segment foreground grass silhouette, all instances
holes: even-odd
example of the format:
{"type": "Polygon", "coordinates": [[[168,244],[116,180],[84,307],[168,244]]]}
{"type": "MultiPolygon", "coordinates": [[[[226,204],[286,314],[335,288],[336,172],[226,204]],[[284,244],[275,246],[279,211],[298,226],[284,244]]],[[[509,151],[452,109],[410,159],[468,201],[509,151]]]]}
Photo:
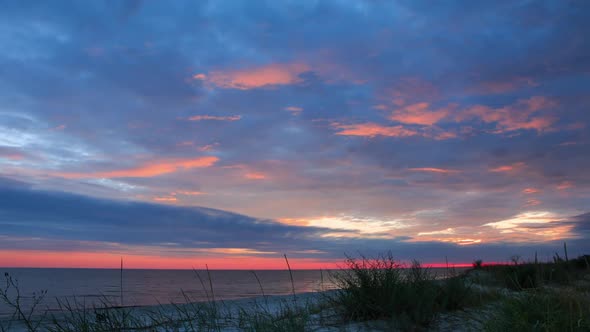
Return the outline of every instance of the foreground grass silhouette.
{"type": "Polygon", "coordinates": [[[216,301],[211,281],[196,275],[208,298],[206,302],[195,302],[185,295],[186,304],[172,304],[149,307],[123,308],[105,301],[99,306],[89,307],[77,302],[59,301],[59,311],[50,313],[39,309],[44,291],[33,297],[32,305],[25,311],[17,281],[5,274],[5,284],[0,293],[0,299],[14,311],[10,319],[0,322],[0,331],[96,332],[101,331],[359,331],[397,331],[445,330],[526,331],[590,331],[590,256],[582,256],[572,260],[556,257],[553,262],[542,263],[513,261],[510,265],[486,265],[480,261],[469,271],[458,275],[450,269],[442,279],[416,261],[408,266],[398,263],[390,253],[373,258],[348,258],[343,268],[330,276],[339,289],[311,294],[295,294],[294,285],[292,297],[264,297],[264,286],[259,283],[263,298],[255,301],[216,301]]]}

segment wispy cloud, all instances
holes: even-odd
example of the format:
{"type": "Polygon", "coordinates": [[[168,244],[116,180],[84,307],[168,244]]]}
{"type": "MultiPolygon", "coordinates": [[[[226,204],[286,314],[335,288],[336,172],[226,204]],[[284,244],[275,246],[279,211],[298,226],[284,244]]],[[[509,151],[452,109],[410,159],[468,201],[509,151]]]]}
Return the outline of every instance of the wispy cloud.
{"type": "Polygon", "coordinates": [[[288,106],[284,108],[284,110],[289,111],[291,114],[296,115],[300,115],[303,110],[303,108],[296,106],[288,106]]]}
{"type": "Polygon", "coordinates": [[[266,177],[268,176],[263,173],[259,172],[248,172],[244,174],[244,176],[245,178],[251,180],[260,180],[268,178],[266,177]]]}
{"type": "Polygon", "coordinates": [[[503,165],[495,167],[489,169],[490,172],[499,173],[508,172],[512,172],[517,171],[522,169],[527,165],[523,162],[519,162],[508,165],[503,165]]]}
{"type": "Polygon", "coordinates": [[[540,190],[536,188],[526,188],[522,190],[522,193],[527,194],[535,194],[540,192],[540,190]]]}
{"type": "Polygon", "coordinates": [[[458,114],[457,120],[466,120],[470,118],[476,118],[486,123],[496,123],[497,132],[506,132],[524,129],[525,130],[532,130],[541,131],[549,129],[551,125],[555,122],[555,117],[548,115],[537,114],[539,111],[554,108],[557,104],[555,101],[549,98],[541,96],[536,96],[526,99],[521,99],[514,103],[500,108],[496,108],[480,105],[471,106],[458,114]]]}
{"type": "Polygon", "coordinates": [[[426,102],[422,102],[403,107],[403,108],[393,111],[389,118],[390,120],[408,124],[414,124],[430,126],[440,121],[449,115],[453,107],[430,110],[430,104],[426,102]]]}
{"type": "Polygon", "coordinates": [[[158,197],[153,197],[153,201],[158,202],[176,202],[177,200],[178,199],[174,196],[156,196],[158,197]]]}
{"type": "Polygon", "coordinates": [[[131,177],[142,178],[153,177],[185,170],[196,168],[203,168],[212,166],[220,159],[213,156],[207,156],[205,157],[187,159],[177,159],[159,160],[151,161],[139,166],[126,169],[113,170],[109,171],[89,172],[55,173],[55,175],[71,179],[100,178],[118,178],[131,177]]]}
{"type": "Polygon", "coordinates": [[[423,167],[419,168],[409,168],[408,170],[415,172],[427,172],[431,173],[450,174],[459,173],[462,171],[451,169],[436,168],[428,167],[423,167]]]}
{"type": "Polygon", "coordinates": [[[574,184],[570,181],[562,181],[562,182],[558,184],[556,188],[559,190],[566,190],[574,187],[574,184]]]}
{"type": "Polygon", "coordinates": [[[346,124],[334,123],[333,122],[332,127],[338,129],[335,135],[348,136],[374,137],[378,136],[393,137],[405,137],[418,135],[418,132],[410,129],[407,129],[400,125],[394,126],[386,126],[375,123],[346,124]]]}
{"type": "Polygon", "coordinates": [[[196,115],[188,118],[189,121],[203,121],[207,120],[222,121],[237,121],[241,119],[241,115],[222,116],[202,115],[196,115]]]}
{"type": "Polygon", "coordinates": [[[209,72],[208,74],[200,73],[193,76],[194,79],[201,80],[220,88],[236,89],[245,90],[257,88],[295,84],[302,82],[300,75],[311,69],[308,65],[301,63],[274,63],[268,65],[232,70],[222,70],[209,72]]]}
{"type": "MultiPolygon", "coordinates": [[[[549,211],[529,211],[518,214],[508,219],[495,222],[487,223],[483,225],[498,230],[512,241],[531,241],[529,242],[554,240],[572,237],[571,232],[574,226],[565,218],[549,211]]],[[[530,204],[533,206],[538,204],[530,204]]]]}

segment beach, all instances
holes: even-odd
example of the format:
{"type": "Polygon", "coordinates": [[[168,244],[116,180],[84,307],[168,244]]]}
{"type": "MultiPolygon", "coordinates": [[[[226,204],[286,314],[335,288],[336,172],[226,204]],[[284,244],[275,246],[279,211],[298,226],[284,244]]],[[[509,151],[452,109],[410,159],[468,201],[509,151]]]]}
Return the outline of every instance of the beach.
{"type": "Polygon", "coordinates": [[[17,311],[11,320],[0,320],[0,330],[20,332],[141,331],[166,332],[217,331],[221,332],[254,331],[258,332],[277,331],[310,331],[314,332],[345,331],[481,331],[499,331],[513,330],[515,326],[529,327],[543,324],[550,331],[558,331],[563,325],[574,331],[586,331],[590,326],[590,266],[586,255],[575,259],[550,262],[520,262],[509,265],[494,265],[474,264],[474,268],[458,273],[451,273],[445,278],[438,278],[428,269],[415,262],[410,266],[399,265],[387,255],[377,259],[348,260],[347,268],[335,275],[333,282],[335,289],[295,293],[293,281],[291,294],[274,295],[264,294],[263,285],[259,284],[262,295],[237,299],[217,299],[211,281],[203,283],[206,299],[193,302],[189,300],[167,304],[135,306],[122,306],[114,304],[90,305],[80,302],[60,301],[58,310],[44,310],[40,307],[31,306],[36,311],[29,311],[20,306],[18,284],[7,276],[8,291],[0,291],[3,301],[17,311]]]}

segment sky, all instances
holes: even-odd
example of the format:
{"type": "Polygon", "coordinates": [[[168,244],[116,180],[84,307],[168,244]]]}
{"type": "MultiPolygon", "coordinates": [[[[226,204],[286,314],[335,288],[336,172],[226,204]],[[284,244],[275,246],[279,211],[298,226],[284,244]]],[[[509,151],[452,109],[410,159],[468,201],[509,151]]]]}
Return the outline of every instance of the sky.
{"type": "Polygon", "coordinates": [[[468,263],[478,258],[488,262],[508,261],[512,255],[548,259],[567,242],[570,256],[590,252],[590,44],[590,2],[584,1],[253,1],[5,1],[0,16],[0,266],[65,267],[117,267],[122,256],[130,268],[269,268],[285,268],[283,253],[289,257],[293,268],[334,267],[348,255],[372,255],[388,251],[401,260],[418,259],[426,263],[468,263]]]}

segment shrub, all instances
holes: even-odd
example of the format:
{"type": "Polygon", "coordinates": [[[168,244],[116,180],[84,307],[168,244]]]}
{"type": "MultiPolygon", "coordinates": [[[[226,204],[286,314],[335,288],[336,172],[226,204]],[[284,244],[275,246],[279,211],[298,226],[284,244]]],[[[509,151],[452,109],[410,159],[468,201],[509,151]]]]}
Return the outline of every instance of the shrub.
{"type": "Polygon", "coordinates": [[[476,300],[472,298],[475,294],[467,283],[463,277],[454,277],[443,280],[441,286],[438,301],[441,306],[445,310],[458,310],[470,304],[475,304],[476,300]]]}
{"type": "Polygon", "coordinates": [[[428,326],[440,311],[457,309],[462,307],[469,292],[463,278],[456,277],[441,282],[436,280],[428,269],[424,268],[416,261],[407,269],[392,258],[391,254],[386,254],[373,259],[362,258],[358,259],[348,258],[346,262],[347,268],[333,275],[334,283],[341,288],[331,300],[340,309],[343,316],[349,320],[366,320],[383,319],[397,322],[403,329],[412,326],[428,326]]]}
{"type": "Polygon", "coordinates": [[[538,269],[534,265],[530,264],[524,264],[520,265],[516,265],[508,267],[508,273],[505,278],[506,285],[509,289],[516,290],[535,288],[539,287],[541,284],[541,280],[538,274],[538,269]]]}
{"type": "Polygon", "coordinates": [[[472,263],[473,268],[476,269],[481,269],[483,265],[483,261],[480,259],[476,260],[472,263]]]}

